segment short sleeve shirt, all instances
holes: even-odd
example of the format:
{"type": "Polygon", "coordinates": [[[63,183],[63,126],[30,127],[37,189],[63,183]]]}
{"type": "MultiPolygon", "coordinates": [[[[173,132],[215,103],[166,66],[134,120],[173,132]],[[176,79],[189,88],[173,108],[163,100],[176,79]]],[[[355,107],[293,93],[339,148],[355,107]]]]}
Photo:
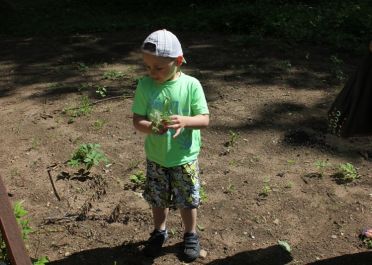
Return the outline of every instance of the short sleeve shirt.
{"type": "MultiPolygon", "coordinates": [[[[207,103],[203,89],[199,81],[195,78],[185,74],[181,73],[180,77],[175,80],[170,81],[160,84],[158,84],[148,77],[141,78],[138,83],[132,107],[132,112],[141,116],[145,116],[149,119],[151,113],[155,111],[163,111],[166,100],[171,115],[192,116],[203,114],[209,114],[207,103]]],[[[183,128],[180,134],[175,138],[172,137],[176,130],[168,130],[164,135],[151,134],[147,135],[145,141],[145,150],[147,158],[165,167],[171,167],[181,165],[192,161],[196,159],[200,151],[201,143],[201,135],[199,129],[183,128]]]]}

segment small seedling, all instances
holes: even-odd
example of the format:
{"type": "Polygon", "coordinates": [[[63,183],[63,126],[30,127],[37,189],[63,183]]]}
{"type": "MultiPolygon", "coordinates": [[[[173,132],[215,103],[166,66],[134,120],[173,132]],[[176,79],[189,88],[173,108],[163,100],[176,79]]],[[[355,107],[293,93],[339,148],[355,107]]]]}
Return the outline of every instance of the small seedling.
{"type": "Polygon", "coordinates": [[[229,148],[230,147],[234,147],[237,142],[239,137],[239,133],[237,132],[235,132],[231,130],[229,132],[229,142],[228,140],[225,144],[225,146],[229,148]]]}
{"type": "Polygon", "coordinates": [[[265,181],[264,179],[264,185],[260,194],[258,195],[265,197],[267,197],[272,190],[269,184],[270,179],[266,179],[265,181]]]}
{"type": "Polygon", "coordinates": [[[325,168],[329,166],[330,165],[327,161],[317,160],[315,163],[316,168],[321,172],[319,173],[322,177],[323,176],[325,168]]]}
{"type": "Polygon", "coordinates": [[[104,97],[108,96],[107,95],[107,91],[106,86],[97,85],[96,88],[96,94],[103,98],[104,97]]]}
{"type": "Polygon", "coordinates": [[[137,171],[137,172],[131,175],[130,176],[129,178],[131,182],[135,184],[138,187],[143,185],[146,179],[146,177],[144,173],[142,172],[144,171],[137,171]]]}
{"type": "Polygon", "coordinates": [[[100,149],[100,145],[98,144],[81,144],[77,150],[73,153],[72,158],[68,161],[68,165],[75,167],[82,165],[84,165],[86,169],[86,170],[90,170],[94,165],[98,165],[101,161],[108,163],[108,160],[104,154],[100,149]]]}
{"type": "Polygon", "coordinates": [[[123,78],[125,76],[124,73],[121,72],[116,70],[111,70],[104,72],[103,77],[103,79],[115,80],[123,78]]]}

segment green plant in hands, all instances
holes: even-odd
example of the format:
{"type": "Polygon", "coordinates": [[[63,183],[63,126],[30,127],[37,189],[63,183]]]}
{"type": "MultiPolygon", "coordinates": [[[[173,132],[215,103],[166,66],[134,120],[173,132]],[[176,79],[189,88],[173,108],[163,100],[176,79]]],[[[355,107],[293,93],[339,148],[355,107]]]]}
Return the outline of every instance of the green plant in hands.
{"type": "Polygon", "coordinates": [[[77,150],[73,153],[72,158],[68,161],[68,165],[75,167],[82,165],[84,165],[88,171],[89,170],[95,165],[97,165],[102,161],[108,164],[108,160],[104,154],[100,149],[100,145],[98,144],[81,144],[77,150]]]}
{"type": "Polygon", "coordinates": [[[155,110],[151,113],[149,118],[152,123],[152,128],[153,132],[158,133],[164,133],[165,127],[167,124],[171,122],[170,116],[171,114],[170,106],[171,102],[169,97],[166,96],[164,101],[163,110],[164,111],[155,110]]]}

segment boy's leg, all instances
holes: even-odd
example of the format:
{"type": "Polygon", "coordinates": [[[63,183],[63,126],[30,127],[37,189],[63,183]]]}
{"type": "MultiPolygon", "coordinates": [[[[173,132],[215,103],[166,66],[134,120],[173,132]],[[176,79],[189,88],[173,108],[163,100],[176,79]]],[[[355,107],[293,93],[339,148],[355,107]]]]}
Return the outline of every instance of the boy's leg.
{"type": "Polygon", "coordinates": [[[161,230],[165,230],[166,228],[166,221],[169,210],[169,208],[165,208],[153,207],[152,210],[153,214],[153,218],[154,224],[155,229],[161,230]]]}
{"type": "Polygon", "coordinates": [[[181,211],[180,212],[183,223],[185,227],[184,228],[184,233],[196,233],[197,208],[183,208],[179,210],[181,211]]]}
{"type": "Polygon", "coordinates": [[[171,177],[171,185],[174,196],[173,201],[176,207],[180,209],[181,216],[185,227],[184,240],[184,248],[183,253],[186,260],[191,262],[200,256],[200,249],[199,238],[196,232],[197,206],[198,208],[200,201],[200,182],[198,161],[196,160],[191,162],[174,168],[170,171],[171,177]]]}
{"type": "Polygon", "coordinates": [[[146,256],[156,257],[156,256],[160,255],[163,244],[167,241],[168,235],[166,228],[166,221],[167,217],[170,198],[169,185],[166,168],[159,165],[152,161],[147,160],[147,172],[144,192],[143,196],[148,203],[152,206],[153,219],[154,225],[154,229],[149,238],[147,242],[143,251],[146,256]]]}

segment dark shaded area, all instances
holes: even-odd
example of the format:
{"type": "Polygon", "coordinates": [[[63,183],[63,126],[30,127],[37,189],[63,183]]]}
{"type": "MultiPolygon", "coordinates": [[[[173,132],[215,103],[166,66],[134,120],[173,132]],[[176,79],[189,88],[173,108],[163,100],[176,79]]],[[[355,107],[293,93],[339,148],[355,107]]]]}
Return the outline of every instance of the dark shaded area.
{"type": "Polygon", "coordinates": [[[23,35],[51,35],[71,33],[103,32],[132,29],[149,31],[155,28],[162,28],[166,27],[172,30],[193,31],[203,32],[207,29],[212,32],[236,33],[248,35],[280,38],[292,42],[329,43],[341,49],[354,49],[363,42],[368,42],[367,38],[371,35],[372,23],[368,16],[372,11],[372,3],[368,0],[354,0],[345,2],[341,0],[319,1],[313,0],[293,1],[289,0],[283,1],[267,0],[263,1],[245,0],[214,1],[190,0],[169,1],[171,0],[147,1],[137,0],[79,1],[63,0],[59,1],[41,0],[28,1],[24,0],[2,0],[0,12],[0,34],[23,35]]]}
{"type": "MultiPolygon", "coordinates": [[[[141,249],[145,242],[141,241],[142,242],[124,242],[123,245],[111,248],[98,248],[75,253],[68,257],[61,260],[53,261],[47,264],[52,265],[71,265],[75,264],[94,265],[100,264],[101,265],[114,265],[112,264],[123,265],[128,264],[132,265],[136,265],[153,264],[153,259],[148,257],[144,256],[141,249]]],[[[164,247],[162,253],[157,257],[174,252],[181,262],[184,261],[182,257],[179,253],[181,253],[181,243],[178,243],[171,246],[164,247]]]]}
{"type": "Polygon", "coordinates": [[[287,264],[293,260],[290,254],[281,247],[277,245],[271,246],[267,248],[249,251],[239,253],[233,256],[222,259],[215,260],[207,265],[282,265],[287,264]]]}
{"type": "Polygon", "coordinates": [[[307,264],[310,265],[368,265],[372,264],[372,252],[370,251],[366,251],[368,252],[363,252],[359,253],[351,254],[344,255],[328,259],[314,262],[312,263],[307,264]]]}

